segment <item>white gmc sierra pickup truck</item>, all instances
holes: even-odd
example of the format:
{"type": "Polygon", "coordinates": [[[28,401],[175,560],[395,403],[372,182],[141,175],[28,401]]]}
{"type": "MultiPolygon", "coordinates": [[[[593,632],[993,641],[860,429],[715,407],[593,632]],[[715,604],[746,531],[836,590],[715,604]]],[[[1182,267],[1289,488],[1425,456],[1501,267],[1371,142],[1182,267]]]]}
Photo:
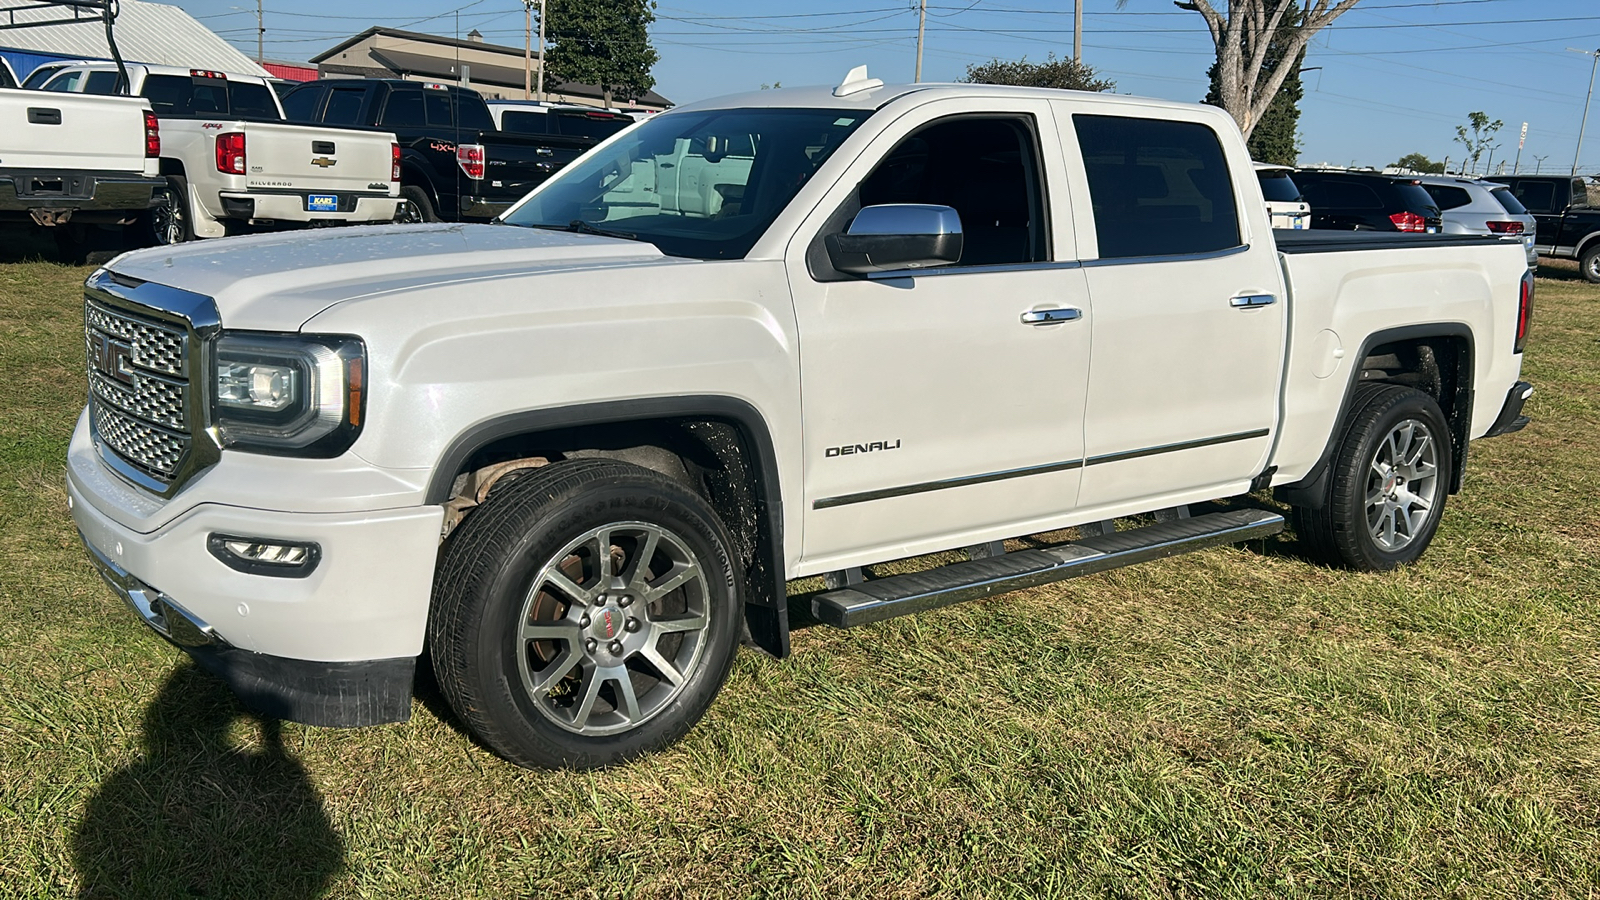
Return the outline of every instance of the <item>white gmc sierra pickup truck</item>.
{"type": "Polygon", "coordinates": [[[810,598],[814,617],[840,628],[1279,531],[1286,517],[1263,502],[1188,515],[1187,505],[1276,488],[1305,544],[1328,563],[1379,571],[1416,559],[1432,539],[1450,493],[1460,490],[1469,440],[1520,429],[1529,385],[1518,381],[1533,286],[1520,244],[1471,237],[1273,232],[1241,134],[1221,110],[1118,96],[978,85],[883,85],[858,70],[840,87],[768,91],[678,107],[610,139],[539,187],[495,224],[402,226],[247,238],[125,255],[87,281],[88,406],[69,445],[72,512],[98,570],[150,625],[223,678],[257,711],[310,723],[353,727],[407,718],[416,663],[426,653],[448,702],[482,740],[518,765],[597,766],[625,760],[681,737],[712,703],[742,639],[780,657],[789,650],[786,580],[823,574],[829,587],[810,598]],[[916,574],[862,579],[862,566],[956,548],[970,559],[916,574]],[[1007,553],[1004,539],[1072,527],[1079,540],[1007,553]]]}

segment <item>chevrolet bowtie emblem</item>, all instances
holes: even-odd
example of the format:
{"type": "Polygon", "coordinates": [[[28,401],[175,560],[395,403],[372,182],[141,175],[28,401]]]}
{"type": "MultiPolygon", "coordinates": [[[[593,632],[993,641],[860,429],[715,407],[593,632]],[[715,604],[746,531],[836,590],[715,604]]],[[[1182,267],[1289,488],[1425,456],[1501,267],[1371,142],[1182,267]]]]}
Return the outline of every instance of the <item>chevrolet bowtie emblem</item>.
{"type": "Polygon", "coordinates": [[[337,160],[326,157],[319,157],[311,160],[311,164],[324,168],[335,166],[337,164],[337,160]]]}

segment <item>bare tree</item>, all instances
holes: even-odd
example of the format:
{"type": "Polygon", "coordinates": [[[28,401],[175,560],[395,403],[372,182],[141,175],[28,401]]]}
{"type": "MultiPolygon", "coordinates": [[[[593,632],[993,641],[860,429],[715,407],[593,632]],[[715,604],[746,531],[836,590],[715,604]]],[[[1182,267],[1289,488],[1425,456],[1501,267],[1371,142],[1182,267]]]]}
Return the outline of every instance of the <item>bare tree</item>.
{"type": "MultiPolygon", "coordinates": [[[[1314,0],[1304,3],[1304,14],[1298,24],[1285,19],[1297,5],[1291,0],[1226,0],[1225,13],[1219,13],[1208,0],[1174,0],[1178,8],[1197,12],[1204,18],[1216,48],[1220,105],[1231,114],[1248,139],[1291,72],[1300,65],[1301,53],[1314,35],[1356,4],[1359,0],[1314,0]],[[1267,68],[1275,38],[1282,51],[1267,68]]],[[[1124,6],[1128,0],[1119,0],[1118,7],[1124,6]]]]}

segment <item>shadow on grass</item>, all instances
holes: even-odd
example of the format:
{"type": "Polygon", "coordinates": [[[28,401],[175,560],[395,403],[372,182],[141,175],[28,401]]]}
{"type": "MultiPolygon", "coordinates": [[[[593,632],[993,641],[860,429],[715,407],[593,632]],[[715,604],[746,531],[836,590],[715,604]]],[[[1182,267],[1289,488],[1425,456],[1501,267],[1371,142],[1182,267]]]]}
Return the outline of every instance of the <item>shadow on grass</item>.
{"type": "Polygon", "coordinates": [[[74,837],[74,861],[82,883],[81,898],[141,897],[308,898],[320,896],[344,866],[344,843],[332,827],[318,793],[301,764],[284,747],[278,721],[254,719],[240,707],[222,682],[187,663],[173,672],[145,713],[143,758],[109,777],[89,802],[85,817],[74,837]],[[260,730],[258,745],[240,746],[228,734],[234,722],[242,719],[260,730]]]}

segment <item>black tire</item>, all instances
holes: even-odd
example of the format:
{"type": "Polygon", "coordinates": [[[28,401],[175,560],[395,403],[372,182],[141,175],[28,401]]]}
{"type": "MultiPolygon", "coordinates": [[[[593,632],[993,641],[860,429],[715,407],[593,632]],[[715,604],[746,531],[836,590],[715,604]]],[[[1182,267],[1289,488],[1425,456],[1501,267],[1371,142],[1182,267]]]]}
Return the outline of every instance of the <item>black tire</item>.
{"type": "Polygon", "coordinates": [[[182,176],[168,176],[167,187],[160,200],[140,217],[140,228],[143,233],[141,243],[145,246],[170,246],[194,240],[193,222],[189,205],[186,179],[182,176]]]}
{"type": "Polygon", "coordinates": [[[726,680],[742,631],[740,599],[726,530],[704,498],[652,470],[609,460],[581,459],[554,463],[502,484],[454,533],[438,567],[428,632],[433,667],[442,693],[473,734],[509,761],[528,768],[595,768],[621,763],[678,741],[700,719],[726,680]],[[652,598],[652,594],[696,569],[702,576],[652,598]],[[586,605],[575,591],[550,580],[565,574],[571,588],[594,592],[586,605]],[[531,638],[525,628],[572,637],[531,638]],[[617,577],[602,581],[605,564],[617,577]],[[646,541],[650,528],[659,531],[658,540],[646,541]]]}
{"type": "MultiPolygon", "coordinates": [[[[1388,383],[1361,387],[1350,405],[1331,464],[1328,493],[1320,510],[1294,506],[1292,519],[1305,554],[1324,563],[1362,571],[1385,571],[1415,561],[1425,551],[1435,534],[1448,497],[1453,449],[1450,427],[1436,399],[1420,391],[1388,383]],[[1420,471],[1422,466],[1391,466],[1385,476],[1386,457],[1395,457],[1395,445],[1388,444],[1391,435],[1404,435],[1409,424],[1411,437],[1396,440],[1420,442],[1425,436],[1432,445],[1432,483],[1424,476],[1405,478],[1420,471]],[[1425,509],[1411,502],[1411,498],[1427,497],[1425,509]]],[[[1411,455],[1407,448],[1400,457],[1411,455]]]]}
{"type": "Polygon", "coordinates": [[[1600,241],[1582,253],[1579,265],[1580,272],[1588,283],[1600,284],[1600,241]]]}
{"type": "Polygon", "coordinates": [[[421,187],[414,185],[403,185],[400,190],[400,197],[408,203],[396,217],[395,222],[408,224],[421,223],[435,223],[441,221],[427,192],[421,187]]]}

